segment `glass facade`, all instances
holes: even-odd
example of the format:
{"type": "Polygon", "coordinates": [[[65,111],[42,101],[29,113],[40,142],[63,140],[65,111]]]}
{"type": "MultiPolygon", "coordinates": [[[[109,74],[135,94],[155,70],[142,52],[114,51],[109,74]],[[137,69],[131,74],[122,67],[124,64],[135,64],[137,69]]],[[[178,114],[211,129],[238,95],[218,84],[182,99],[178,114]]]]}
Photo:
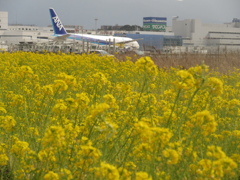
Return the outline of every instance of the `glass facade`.
{"type": "Polygon", "coordinates": [[[139,46],[140,44],[140,49],[143,50],[147,51],[150,50],[161,50],[165,47],[163,46],[182,46],[182,37],[180,36],[159,35],[141,34],[115,34],[115,36],[123,36],[128,37],[134,39],[141,39],[143,40],[138,40],[139,46]]]}

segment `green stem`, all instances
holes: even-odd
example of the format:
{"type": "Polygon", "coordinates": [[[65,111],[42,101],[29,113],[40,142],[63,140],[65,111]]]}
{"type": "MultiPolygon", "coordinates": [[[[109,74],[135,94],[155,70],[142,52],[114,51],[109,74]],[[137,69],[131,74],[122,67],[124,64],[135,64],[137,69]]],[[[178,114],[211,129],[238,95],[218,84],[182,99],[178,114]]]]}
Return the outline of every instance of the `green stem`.
{"type": "Polygon", "coordinates": [[[175,99],[174,104],[172,108],[171,113],[167,121],[167,127],[169,124],[171,119],[175,108],[177,103],[177,101],[180,95],[181,89],[180,90],[179,88],[178,93],[175,99]]]}

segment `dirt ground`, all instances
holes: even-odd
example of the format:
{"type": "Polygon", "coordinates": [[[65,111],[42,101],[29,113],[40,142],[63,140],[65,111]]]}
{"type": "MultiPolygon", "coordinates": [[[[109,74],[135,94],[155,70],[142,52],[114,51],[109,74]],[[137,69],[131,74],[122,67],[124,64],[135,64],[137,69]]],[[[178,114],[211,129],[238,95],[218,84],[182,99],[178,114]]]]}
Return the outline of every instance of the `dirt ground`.
{"type": "MultiPolygon", "coordinates": [[[[159,54],[149,55],[155,63],[159,68],[164,68],[177,67],[185,69],[198,65],[204,64],[208,65],[211,70],[216,70],[223,73],[227,73],[235,69],[240,69],[240,54],[238,51],[237,53],[215,54],[188,54],[190,53],[182,54],[159,54]]],[[[126,54],[119,54],[115,56],[119,59],[123,61],[127,59],[127,57],[131,57],[131,60],[134,61],[141,57],[133,53],[130,53],[126,54]]]]}

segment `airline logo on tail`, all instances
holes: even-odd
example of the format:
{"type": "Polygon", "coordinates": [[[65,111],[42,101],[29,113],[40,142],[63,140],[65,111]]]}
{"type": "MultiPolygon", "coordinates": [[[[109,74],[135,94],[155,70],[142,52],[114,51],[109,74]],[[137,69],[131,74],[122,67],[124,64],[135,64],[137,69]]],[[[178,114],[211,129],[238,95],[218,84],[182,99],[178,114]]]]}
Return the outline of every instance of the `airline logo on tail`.
{"type": "Polygon", "coordinates": [[[58,28],[60,32],[62,30],[63,26],[59,18],[57,17],[59,16],[56,16],[52,18],[54,21],[54,22],[58,28]]]}
{"type": "Polygon", "coordinates": [[[51,8],[49,9],[51,18],[54,31],[55,34],[63,35],[67,34],[67,33],[62,23],[56,13],[53,8],[51,8]]]}

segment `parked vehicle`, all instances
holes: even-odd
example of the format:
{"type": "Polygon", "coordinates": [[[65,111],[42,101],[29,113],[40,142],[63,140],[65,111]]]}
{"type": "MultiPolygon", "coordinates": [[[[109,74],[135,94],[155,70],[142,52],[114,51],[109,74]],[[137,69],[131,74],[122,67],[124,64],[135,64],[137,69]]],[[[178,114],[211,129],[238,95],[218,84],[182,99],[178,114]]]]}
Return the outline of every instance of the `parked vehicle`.
{"type": "Polygon", "coordinates": [[[104,50],[93,50],[89,51],[89,54],[98,54],[102,56],[113,56],[113,55],[104,50]]]}

